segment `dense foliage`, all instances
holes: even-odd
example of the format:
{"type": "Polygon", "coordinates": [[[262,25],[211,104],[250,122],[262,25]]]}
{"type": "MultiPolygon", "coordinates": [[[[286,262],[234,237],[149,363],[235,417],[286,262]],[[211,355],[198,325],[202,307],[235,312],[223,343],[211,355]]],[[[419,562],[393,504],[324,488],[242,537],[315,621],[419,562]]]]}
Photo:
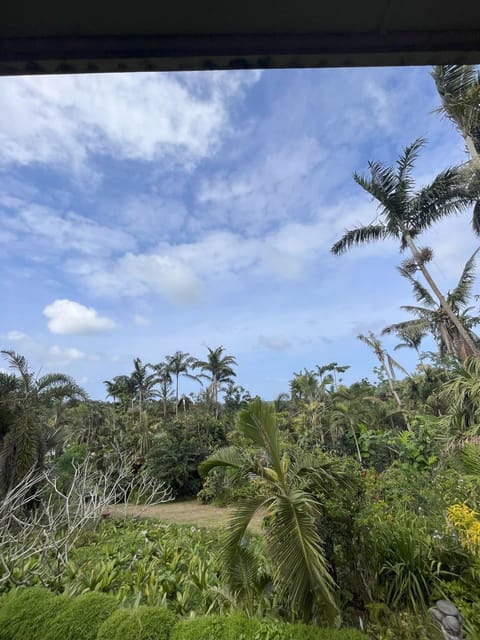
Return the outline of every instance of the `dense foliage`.
{"type": "Polygon", "coordinates": [[[209,347],[203,359],[178,350],[155,364],[134,358],[132,370],[104,382],[109,402],[92,401],[72,378],[60,373],[36,375],[23,355],[2,351],[9,372],[0,373],[0,640],[139,638],[143,640],[233,639],[255,640],[314,639],[357,640],[363,628],[375,640],[425,640],[439,635],[427,610],[440,598],[451,599],[463,613],[468,640],[480,637],[480,342],[474,330],[480,322],[474,288],[476,254],[461,257],[466,263],[453,291],[442,292],[429,269],[434,250],[419,245],[420,234],[450,215],[473,207],[473,233],[480,233],[479,76],[475,68],[450,65],[433,69],[445,114],[456,123],[472,158],[461,166],[445,169],[427,185],[414,185],[415,164],[425,142],[420,138],[406,147],[393,167],[374,161],[354,180],[379,205],[375,221],[346,231],[331,248],[338,255],[357,245],[394,238],[409,255],[399,266],[400,275],[410,284],[414,300],[399,300],[410,319],[391,322],[381,333],[399,337],[398,349],[412,348],[418,355],[417,369],[409,372],[385,347],[380,334],[369,331],[357,336],[379,361],[372,378],[344,384],[348,364],[326,363],[294,373],[287,390],[272,402],[265,402],[235,383],[237,360],[223,346],[209,347]],[[79,519],[75,537],[65,535],[77,515],[99,502],[100,484],[112,510],[123,499],[142,502],[144,487],[169,485],[177,499],[197,497],[204,504],[233,505],[233,515],[224,530],[202,530],[155,521],[110,518],[110,511],[79,519]],[[252,534],[248,524],[258,512],[263,518],[260,534],[252,534]],[[198,393],[181,393],[185,377],[198,384],[198,393]],[[432,337],[436,352],[421,352],[427,334],[432,337]]]}

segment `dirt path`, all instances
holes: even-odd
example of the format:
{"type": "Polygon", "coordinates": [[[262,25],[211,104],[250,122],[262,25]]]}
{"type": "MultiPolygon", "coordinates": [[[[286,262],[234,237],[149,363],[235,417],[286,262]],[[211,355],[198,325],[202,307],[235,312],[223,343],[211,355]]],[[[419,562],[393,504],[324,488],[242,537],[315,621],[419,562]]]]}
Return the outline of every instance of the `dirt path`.
{"type": "MultiPolygon", "coordinates": [[[[157,518],[169,522],[173,522],[179,524],[187,524],[204,528],[219,527],[224,525],[234,510],[234,507],[227,507],[221,508],[210,505],[203,505],[194,500],[189,501],[173,502],[150,506],[129,506],[127,509],[127,515],[133,515],[151,518],[157,518]]],[[[261,524],[264,514],[256,513],[249,528],[252,532],[259,533],[261,530],[261,524]]],[[[117,515],[122,515],[126,512],[124,507],[111,506],[110,513],[117,515]]]]}

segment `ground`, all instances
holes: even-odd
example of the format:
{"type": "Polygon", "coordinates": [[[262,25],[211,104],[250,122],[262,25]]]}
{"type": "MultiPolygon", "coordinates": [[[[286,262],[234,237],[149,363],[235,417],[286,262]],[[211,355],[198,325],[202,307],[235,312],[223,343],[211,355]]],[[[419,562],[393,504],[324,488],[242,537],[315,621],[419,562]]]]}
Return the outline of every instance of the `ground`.
{"type": "MultiPolygon", "coordinates": [[[[172,502],[156,505],[149,505],[129,506],[126,508],[122,506],[112,506],[110,510],[112,514],[121,515],[125,513],[128,515],[137,515],[150,518],[157,518],[169,522],[174,522],[178,524],[187,524],[206,528],[223,526],[227,522],[229,517],[234,510],[234,507],[217,507],[210,505],[203,505],[195,500],[188,500],[190,501],[172,502]]],[[[250,528],[252,532],[259,533],[261,529],[261,524],[264,514],[262,513],[256,513],[253,519],[250,528]]]]}

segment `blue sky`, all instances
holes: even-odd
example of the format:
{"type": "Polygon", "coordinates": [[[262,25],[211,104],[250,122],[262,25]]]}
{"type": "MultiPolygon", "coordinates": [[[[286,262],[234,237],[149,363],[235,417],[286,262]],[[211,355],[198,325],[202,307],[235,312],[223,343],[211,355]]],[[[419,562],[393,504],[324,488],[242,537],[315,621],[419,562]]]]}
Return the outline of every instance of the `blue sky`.
{"type": "MultiPolygon", "coordinates": [[[[105,397],[102,381],[131,371],[134,356],[155,364],[179,349],[203,359],[208,347],[224,346],[238,361],[238,383],[268,399],[286,390],[294,371],[333,361],[351,365],[346,382],[371,375],[375,359],[356,337],[359,332],[376,331],[404,317],[399,305],[412,303],[411,292],[394,267],[402,260],[394,243],[364,246],[338,258],[328,252],[346,227],[369,222],[375,217],[375,205],[352,179],[353,170],[364,171],[369,159],[393,163],[404,146],[421,136],[429,139],[415,170],[419,183],[431,180],[440,169],[466,159],[461,138],[451,124],[433,112],[439,103],[428,68],[384,68],[40,77],[0,78],[0,243],[1,295],[0,334],[2,348],[25,353],[35,371],[61,371],[73,375],[95,399],[105,397]]],[[[476,245],[467,214],[435,226],[421,242],[434,248],[433,272],[444,291],[453,286],[476,245]]],[[[412,354],[399,350],[398,359],[410,370],[416,363],[412,354]]]]}

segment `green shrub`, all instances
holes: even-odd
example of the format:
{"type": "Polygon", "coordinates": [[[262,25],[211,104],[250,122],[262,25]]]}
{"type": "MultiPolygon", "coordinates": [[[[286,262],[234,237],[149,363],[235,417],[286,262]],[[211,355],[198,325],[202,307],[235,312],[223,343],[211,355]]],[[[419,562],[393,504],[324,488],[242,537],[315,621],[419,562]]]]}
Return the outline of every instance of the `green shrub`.
{"type": "Polygon", "coordinates": [[[164,608],[156,607],[142,606],[135,609],[120,609],[114,612],[100,627],[97,636],[97,640],[169,640],[171,631],[175,623],[175,617],[173,613],[164,608]]]}
{"type": "Polygon", "coordinates": [[[227,618],[220,616],[204,616],[202,617],[183,620],[176,624],[173,628],[171,636],[171,640],[224,640],[225,636],[227,618]]]}
{"type": "Polygon", "coordinates": [[[33,587],[11,592],[3,601],[3,605],[0,610],[0,640],[37,640],[46,634],[52,619],[62,609],[67,606],[69,602],[67,598],[55,595],[49,591],[40,587],[33,587]]]}
{"type": "Polygon", "coordinates": [[[104,621],[114,612],[118,605],[116,598],[113,596],[97,592],[90,592],[73,599],[53,618],[47,632],[42,640],[95,640],[99,628],[104,621]]]}
{"type": "Polygon", "coordinates": [[[225,640],[290,640],[289,625],[273,618],[247,618],[245,615],[237,613],[227,618],[225,640]]]}
{"type": "Polygon", "coordinates": [[[288,636],[289,640],[366,640],[368,637],[357,629],[329,629],[316,627],[312,625],[298,624],[289,624],[288,636]]]}

